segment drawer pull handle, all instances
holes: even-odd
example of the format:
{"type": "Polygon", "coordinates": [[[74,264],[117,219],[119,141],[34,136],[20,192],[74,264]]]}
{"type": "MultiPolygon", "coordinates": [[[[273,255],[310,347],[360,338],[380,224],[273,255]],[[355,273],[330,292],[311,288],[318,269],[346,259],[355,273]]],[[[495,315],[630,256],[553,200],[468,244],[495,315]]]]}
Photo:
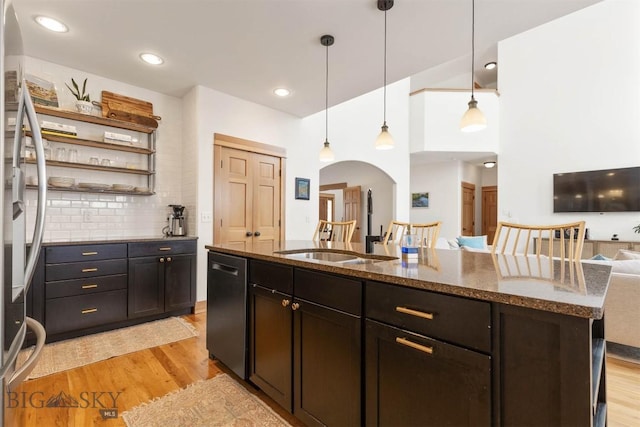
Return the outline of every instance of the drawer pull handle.
{"type": "Polygon", "coordinates": [[[82,285],[82,289],[93,289],[98,287],[98,285],[96,284],[84,284],[86,285],[82,285]]]}
{"type": "Polygon", "coordinates": [[[161,247],[160,246],[159,251],[169,251],[173,248],[169,247],[161,247]]]}
{"type": "Polygon", "coordinates": [[[398,312],[418,317],[430,320],[433,320],[434,315],[432,314],[434,313],[428,313],[410,309],[405,307],[398,306],[394,309],[398,312]]]}
{"type": "Polygon", "coordinates": [[[94,272],[98,271],[98,268],[86,268],[81,270],[83,271],[81,272],[85,273],[90,272],[94,272]]]}
{"type": "Polygon", "coordinates": [[[96,251],[92,252],[82,252],[82,256],[89,256],[98,255],[98,252],[96,251]]]}
{"type": "Polygon", "coordinates": [[[88,314],[93,313],[98,311],[98,309],[96,308],[91,308],[89,309],[83,309],[81,312],[81,314],[88,314]]]}
{"type": "Polygon", "coordinates": [[[399,344],[407,346],[415,349],[425,353],[432,354],[433,352],[433,347],[430,347],[415,343],[404,338],[400,337],[396,337],[395,341],[399,344]]]}

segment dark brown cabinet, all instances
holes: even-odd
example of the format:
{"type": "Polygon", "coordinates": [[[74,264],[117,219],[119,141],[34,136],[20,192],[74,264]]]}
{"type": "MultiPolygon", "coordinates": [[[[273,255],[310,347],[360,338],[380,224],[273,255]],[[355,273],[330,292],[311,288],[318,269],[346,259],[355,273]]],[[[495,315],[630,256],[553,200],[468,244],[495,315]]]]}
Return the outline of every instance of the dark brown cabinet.
{"type": "Polygon", "coordinates": [[[432,426],[491,426],[491,360],[489,356],[367,319],[366,326],[366,425],[371,426],[394,426],[409,425],[432,426]]]}
{"type": "Polygon", "coordinates": [[[361,312],[362,282],[338,276],[250,260],[249,277],[249,324],[250,380],[277,402],[309,426],[320,425],[334,426],[361,425],[361,312]]]}
{"type": "Polygon", "coordinates": [[[45,248],[45,259],[44,272],[45,282],[44,325],[48,335],[53,336],[126,320],[127,282],[127,244],[98,244],[92,245],[55,246],[45,248]]]}
{"type": "Polygon", "coordinates": [[[366,425],[371,426],[403,425],[438,426],[492,426],[492,357],[475,349],[491,352],[491,311],[489,303],[399,287],[377,282],[368,282],[366,288],[365,398],[366,425]]]}
{"type": "Polygon", "coordinates": [[[293,289],[293,268],[252,260],[249,263],[249,326],[248,330],[249,338],[249,379],[257,386],[289,412],[293,412],[293,385],[292,381],[293,351],[293,312],[291,308],[293,289]]]}
{"type": "Polygon", "coordinates": [[[156,242],[129,243],[128,310],[128,318],[134,318],[165,313],[187,308],[194,306],[196,297],[196,241],[160,241],[156,242]]]}
{"type": "Polygon", "coordinates": [[[186,313],[195,306],[196,294],[196,238],[190,239],[179,239],[145,240],[137,242],[82,243],[74,244],[44,244],[27,300],[27,311],[34,318],[42,323],[47,332],[47,341],[54,341],[130,325],[171,315],[186,313]]]}

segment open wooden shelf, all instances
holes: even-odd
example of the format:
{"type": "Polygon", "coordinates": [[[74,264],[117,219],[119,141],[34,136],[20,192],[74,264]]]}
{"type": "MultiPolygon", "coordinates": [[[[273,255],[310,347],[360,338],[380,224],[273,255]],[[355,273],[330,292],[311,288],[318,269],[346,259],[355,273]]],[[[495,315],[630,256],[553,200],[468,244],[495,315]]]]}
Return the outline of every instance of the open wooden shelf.
{"type": "Polygon", "coordinates": [[[69,119],[89,123],[107,126],[150,134],[156,130],[156,128],[129,122],[107,118],[99,117],[67,110],[39,105],[35,105],[36,112],[42,114],[56,117],[69,119]]]}
{"type": "MultiPolygon", "coordinates": [[[[146,192],[124,191],[120,191],[105,189],[99,189],[85,188],[76,186],[68,187],[59,187],[48,185],[47,187],[48,191],[57,191],[70,192],[110,194],[125,195],[146,196],[150,196],[155,194],[155,192],[146,192]]],[[[27,185],[26,188],[29,189],[36,189],[39,187],[32,185],[27,185]]]]}
{"type": "MultiPolygon", "coordinates": [[[[50,160],[46,160],[46,165],[50,166],[54,166],[77,169],[93,170],[98,171],[123,173],[141,175],[147,175],[147,176],[155,174],[155,172],[139,169],[134,169],[117,167],[96,165],[89,164],[83,163],[77,163],[65,162],[50,160]]],[[[30,159],[26,159],[25,162],[29,164],[35,164],[37,161],[30,159]]]]}
{"type": "MultiPolygon", "coordinates": [[[[128,146],[121,144],[104,142],[100,141],[84,139],[75,137],[64,137],[62,136],[43,133],[41,137],[51,142],[57,142],[82,146],[105,149],[146,155],[153,154],[154,150],[140,147],[128,146]]],[[[32,132],[28,131],[26,133],[27,136],[32,136],[32,132]]]]}

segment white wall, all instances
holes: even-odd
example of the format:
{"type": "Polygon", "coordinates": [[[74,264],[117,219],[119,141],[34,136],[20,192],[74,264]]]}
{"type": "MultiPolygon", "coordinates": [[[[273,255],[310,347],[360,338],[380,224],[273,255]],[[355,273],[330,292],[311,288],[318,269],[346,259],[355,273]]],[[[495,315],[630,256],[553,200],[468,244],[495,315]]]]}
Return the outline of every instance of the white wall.
{"type": "Polygon", "coordinates": [[[470,91],[425,90],[410,97],[411,114],[410,119],[410,152],[433,151],[456,152],[477,152],[498,153],[499,119],[499,99],[495,91],[476,91],[474,96],[478,103],[478,107],[484,114],[487,120],[487,128],[479,132],[460,132],[460,121],[467,110],[470,97],[470,91]]]}
{"type": "MultiPolygon", "coordinates": [[[[378,89],[329,109],[329,132],[328,139],[335,154],[335,162],[354,160],[364,161],[385,172],[395,183],[392,203],[393,217],[402,220],[409,220],[409,207],[406,202],[409,197],[409,79],[405,79],[387,86],[387,123],[396,145],[392,150],[376,150],[374,144],[383,120],[383,89],[378,89]]],[[[325,138],[325,112],[323,111],[302,119],[304,150],[304,158],[296,158],[301,163],[299,168],[304,178],[311,173],[309,165],[317,164],[319,168],[327,165],[318,161],[318,155],[325,138]]],[[[318,181],[316,174],[316,179],[311,181],[312,192],[311,199],[315,199],[311,224],[316,224],[318,217],[317,197],[318,181]]],[[[308,231],[300,238],[308,238],[308,231]]]]}
{"type": "MultiPolygon", "coordinates": [[[[286,148],[288,157],[299,155],[301,142],[299,118],[210,89],[199,86],[193,88],[183,99],[183,109],[190,112],[190,117],[187,121],[189,127],[185,129],[185,151],[197,156],[185,174],[190,177],[184,181],[197,182],[197,193],[196,232],[199,237],[198,248],[198,285],[197,300],[206,300],[206,283],[207,261],[204,246],[213,244],[213,222],[201,222],[201,213],[214,213],[213,198],[213,146],[214,132],[286,148]]],[[[294,202],[293,180],[296,162],[287,160],[285,196],[287,235],[298,226],[298,215],[307,208],[297,209],[299,200],[294,202]]],[[[317,200],[315,214],[317,218],[317,200]]]]}
{"type": "Polygon", "coordinates": [[[552,204],[552,173],[561,172],[640,166],[640,13],[640,2],[633,0],[607,0],[501,42],[499,46],[500,82],[500,147],[498,183],[499,219],[525,223],[561,223],[582,219],[586,220],[592,239],[609,239],[614,232],[622,239],[639,240],[631,228],[640,222],[640,213],[596,213],[554,214],[552,204]]]}
{"type": "MultiPolygon", "coordinates": [[[[460,236],[461,222],[461,162],[457,161],[411,165],[411,192],[429,192],[429,208],[411,208],[410,222],[419,223],[442,221],[440,236],[450,239],[460,236]]],[[[410,198],[407,198],[405,203],[410,206],[410,198]]]]}
{"type": "MultiPolygon", "coordinates": [[[[371,235],[380,235],[380,225],[384,233],[393,217],[394,183],[388,175],[376,167],[360,161],[345,161],[333,163],[320,170],[320,185],[342,182],[346,182],[350,186],[361,185],[361,221],[358,225],[361,229],[361,238],[364,243],[367,227],[367,193],[370,188],[372,192],[373,210],[371,224],[371,235]]],[[[336,199],[336,217],[339,221],[343,211],[342,190],[338,190],[336,199]]]]}
{"type": "MultiPolygon", "coordinates": [[[[166,218],[169,211],[168,204],[183,204],[182,177],[182,114],[181,101],[177,98],[161,94],[53,63],[27,57],[25,63],[25,72],[47,79],[55,84],[61,108],[75,110],[73,96],[64,84],[73,78],[78,82],[87,78],[87,88],[92,100],[100,101],[101,91],[105,90],[148,101],[153,104],[154,114],[162,117],[157,132],[156,195],[146,196],[95,194],[54,191],[49,191],[44,241],[73,241],[116,237],[161,236],[161,230],[166,224],[166,218]]],[[[117,183],[141,185],[132,175],[50,167],[47,176],[73,176],[77,183],[82,182],[112,184],[117,183]]],[[[124,162],[127,154],[114,151],[77,147],[80,161],[87,160],[89,156],[107,157],[120,163],[124,162]]],[[[96,133],[92,138],[98,138],[105,129],[74,122],[80,132],[96,133]]],[[[27,190],[26,195],[27,206],[35,207],[37,198],[36,190],[27,190]]],[[[27,228],[32,231],[35,221],[35,208],[27,211],[27,228]]],[[[28,165],[27,175],[35,174],[28,165]]],[[[65,120],[46,118],[55,121],[63,122],[65,120]]],[[[117,132],[127,133],[121,130],[112,129],[117,132]]]]}

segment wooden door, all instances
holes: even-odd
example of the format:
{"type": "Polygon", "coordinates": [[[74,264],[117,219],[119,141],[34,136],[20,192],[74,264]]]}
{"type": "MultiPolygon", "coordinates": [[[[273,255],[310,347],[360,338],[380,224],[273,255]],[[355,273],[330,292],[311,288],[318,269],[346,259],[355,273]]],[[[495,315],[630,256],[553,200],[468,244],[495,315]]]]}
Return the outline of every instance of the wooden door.
{"type": "Polygon", "coordinates": [[[470,183],[462,182],[462,227],[461,236],[473,236],[475,227],[475,185],[470,183]]]}
{"type": "Polygon", "coordinates": [[[333,194],[325,193],[319,193],[319,220],[335,221],[335,197],[333,194]]]}
{"type": "Polygon", "coordinates": [[[497,225],[497,186],[488,186],[482,188],[482,234],[488,236],[487,239],[490,245],[493,241],[497,225]]]}
{"type": "Polygon", "coordinates": [[[356,228],[351,240],[353,242],[361,242],[361,227],[362,223],[361,216],[361,186],[354,186],[352,187],[348,187],[343,189],[344,219],[346,221],[356,220],[356,228]]]}
{"type": "Polygon", "coordinates": [[[253,153],[251,166],[254,174],[253,187],[253,213],[252,224],[253,240],[254,246],[257,241],[260,246],[265,246],[269,249],[274,249],[279,241],[280,225],[280,158],[261,154],[253,153]]]}
{"type": "Polygon", "coordinates": [[[252,153],[245,151],[224,147],[219,147],[219,156],[216,160],[218,173],[215,178],[216,188],[216,210],[219,214],[216,218],[216,224],[215,243],[223,243],[230,244],[244,250],[248,241],[251,241],[252,235],[246,235],[253,232],[253,169],[251,163],[252,153]]]}
{"type": "Polygon", "coordinates": [[[262,245],[275,249],[284,235],[283,220],[284,157],[285,153],[283,149],[224,135],[216,134],[214,144],[214,243],[218,244],[222,243],[245,250],[248,243],[255,247],[262,245]]]}

